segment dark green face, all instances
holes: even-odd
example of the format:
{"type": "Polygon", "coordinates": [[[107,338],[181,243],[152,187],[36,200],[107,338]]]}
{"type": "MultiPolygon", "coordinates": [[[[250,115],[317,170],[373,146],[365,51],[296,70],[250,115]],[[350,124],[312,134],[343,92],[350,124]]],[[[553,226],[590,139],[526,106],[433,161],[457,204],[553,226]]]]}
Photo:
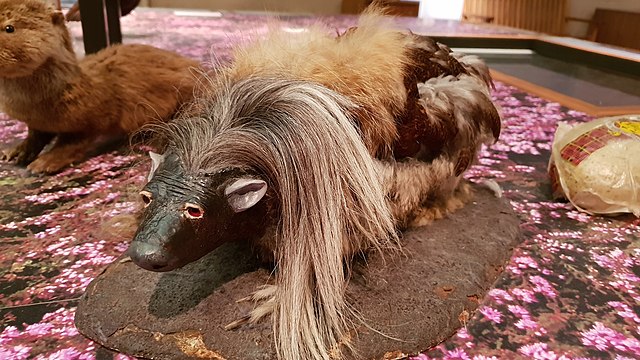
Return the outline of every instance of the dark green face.
{"type": "Polygon", "coordinates": [[[128,251],[129,255],[138,266],[151,271],[169,271],[181,267],[202,257],[227,241],[239,240],[264,232],[264,221],[266,217],[266,207],[261,200],[266,192],[267,185],[263,180],[243,176],[238,172],[230,171],[211,175],[207,174],[185,174],[177,155],[169,154],[164,156],[153,176],[140,194],[146,206],[141,222],[128,251]]]}

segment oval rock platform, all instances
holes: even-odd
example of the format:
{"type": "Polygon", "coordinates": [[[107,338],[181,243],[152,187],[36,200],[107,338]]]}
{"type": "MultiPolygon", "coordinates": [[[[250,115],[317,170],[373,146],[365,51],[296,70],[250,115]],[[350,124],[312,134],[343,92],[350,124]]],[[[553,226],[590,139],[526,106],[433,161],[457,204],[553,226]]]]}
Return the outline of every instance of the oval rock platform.
{"type": "MultiPolygon", "coordinates": [[[[399,359],[436,345],[450,336],[469,319],[502,270],[519,238],[519,222],[508,203],[482,188],[475,188],[476,194],[473,202],[449,217],[428,226],[407,231],[403,236],[404,254],[383,256],[374,253],[366,260],[367,266],[356,264],[346,293],[349,301],[359,312],[366,325],[357,322],[351,338],[360,359],[399,359]]],[[[76,326],[81,333],[107,348],[138,357],[153,359],[218,359],[237,360],[258,359],[271,360],[276,358],[272,338],[270,320],[254,325],[246,325],[234,330],[224,330],[226,325],[246,315],[252,308],[252,303],[236,302],[270,280],[268,271],[257,266],[249,251],[240,244],[227,244],[202,259],[183,268],[167,273],[155,273],[141,269],[125,257],[115,262],[90,284],[77,309],[76,326]]]]}

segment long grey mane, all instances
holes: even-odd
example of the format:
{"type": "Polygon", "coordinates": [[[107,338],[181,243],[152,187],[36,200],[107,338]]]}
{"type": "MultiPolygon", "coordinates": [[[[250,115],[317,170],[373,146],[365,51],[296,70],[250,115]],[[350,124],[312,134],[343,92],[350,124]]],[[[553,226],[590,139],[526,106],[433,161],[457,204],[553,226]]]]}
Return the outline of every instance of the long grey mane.
{"type": "Polygon", "coordinates": [[[335,356],[341,344],[348,346],[349,310],[344,298],[346,284],[343,265],[344,257],[364,249],[396,246],[398,241],[391,215],[372,159],[351,119],[345,114],[352,105],[346,98],[315,83],[265,77],[257,77],[232,81],[221,75],[222,80],[212,80],[211,90],[204,94],[185,116],[163,127],[169,146],[183,160],[186,171],[214,173],[229,168],[242,168],[263,175],[279,202],[276,237],[277,285],[276,304],[272,319],[278,356],[285,359],[328,359],[335,356]]]}

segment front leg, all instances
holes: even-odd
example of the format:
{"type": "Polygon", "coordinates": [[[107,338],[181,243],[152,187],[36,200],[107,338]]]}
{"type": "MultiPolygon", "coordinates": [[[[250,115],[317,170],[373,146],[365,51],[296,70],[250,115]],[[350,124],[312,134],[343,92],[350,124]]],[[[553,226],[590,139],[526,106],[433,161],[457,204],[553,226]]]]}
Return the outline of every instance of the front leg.
{"type": "Polygon", "coordinates": [[[7,161],[12,161],[19,165],[27,165],[33,161],[43,149],[47,145],[48,145],[55,136],[55,134],[36,130],[29,128],[27,136],[22,142],[13,148],[5,149],[3,152],[2,160],[7,161]]]}
{"type": "Polygon", "coordinates": [[[235,321],[225,326],[225,330],[233,330],[247,324],[254,324],[265,318],[273,313],[275,308],[277,285],[265,285],[247,297],[237,300],[237,302],[252,302],[256,304],[255,308],[250,313],[235,321]]]}
{"type": "Polygon", "coordinates": [[[60,134],[55,144],[49,151],[42,154],[35,160],[29,164],[27,168],[34,173],[45,173],[49,174],[58,172],[67,166],[73,163],[84,159],[87,153],[88,148],[92,146],[93,142],[97,136],[85,134],[60,134]]]}

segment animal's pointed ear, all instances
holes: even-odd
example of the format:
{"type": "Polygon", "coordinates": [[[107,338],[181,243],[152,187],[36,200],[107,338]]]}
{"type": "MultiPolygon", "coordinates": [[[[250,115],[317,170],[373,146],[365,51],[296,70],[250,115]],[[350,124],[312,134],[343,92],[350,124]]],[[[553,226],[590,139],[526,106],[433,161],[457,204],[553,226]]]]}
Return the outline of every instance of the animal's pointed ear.
{"type": "Polygon", "coordinates": [[[247,210],[259,202],[264,196],[267,190],[267,183],[263,180],[251,178],[241,178],[231,184],[226,188],[224,193],[231,208],[237,213],[247,210]]]}
{"type": "Polygon", "coordinates": [[[51,14],[52,23],[55,25],[64,25],[65,23],[65,18],[62,12],[58,11],[56,11],[51,14]]]}
{"type": "Polygon", "coordinates": [[[147,180],[150,181],[153,177],[154,174],[159,167],[164,161],[165,159],[165,155],[161,155],[156,153],[152,151],[149,151],[149,154],[152,161],[152,166],[147,180]]]}

